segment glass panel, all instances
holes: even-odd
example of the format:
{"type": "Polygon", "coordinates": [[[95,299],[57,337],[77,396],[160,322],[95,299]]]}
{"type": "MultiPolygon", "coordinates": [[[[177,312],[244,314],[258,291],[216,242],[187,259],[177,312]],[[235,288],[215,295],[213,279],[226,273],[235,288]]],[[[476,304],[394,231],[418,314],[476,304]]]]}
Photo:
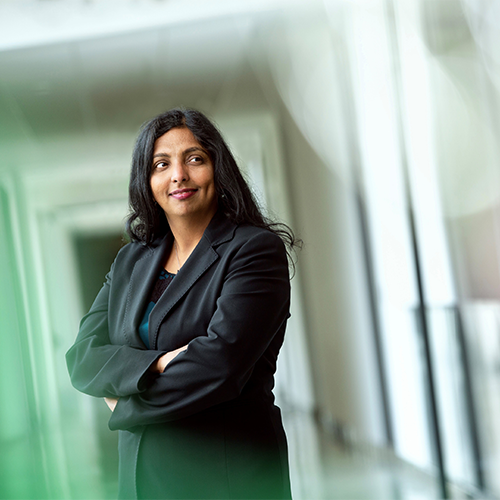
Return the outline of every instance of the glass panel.
{"type": "Polygon", "coordinates": [[[475,483],[474,466],[471,450],[472,445],[468,418],[467,397],[467,389],[465,385],[463,363],[461,355],[457,330],[458,326],[454,309],[434,308],[428,311],[428,320],[432,355],[434,363],[434,372],[436,388],[438,409],[440,417],[442,440],[448,478],[459,484],[471,484],[475,483]]]}
{"type": "Polygon", "coordinates": [[[0,334],[2,341],[0,352],[0,444],[1,452],[0,457],[0,498],[44,498],[46,494],[42,463],[30,412],[34,410],[35,402],[28,382],[30,375],[26,373],[25,367],[29,365],[26,353],[23,354],[22,338],[25,334],[25,329],[19,283],[19,279],[15,271],[14,252],[8,200],[5,192],[0,186],[0,271],[0,334]]]}
{"type": "Polygon", "coordinates": [[[498,472],[500,468],[500,351],[500,304],[485,301],[470,303],[464,307],[464,321],[466,328],[466,334],[467,348],[470,355],[472,380],[478,417],[478,426],[482,456],[481,464],[485,477],[486,484],[491,491],[500,492],[500,476],[498,472]]]}
{"type": "Polygon", "coordinates": [[[368,217],[381,322],[383,347],[386,366],[390,408],[392,416],[396,452],[405,459],[428,469],[432,468],[431,441],[427,416],[424,363],[414,313],[418,303],[417,286],[403,170],[397,105],[390,32],[385,3],[378,1],[352,7],[352,25],[351,50],[354,60],[353,82],[357,101],[357,121],[359,125],[359,139],[368,217]]]}
{"type": "Polygon", "coordinates": [[[457,300],[442,205],[442,195],[438,181],[438,163],[440,159],[436,145],[439,136],[434,128],[434,113],[435,101],[441,97],[436,91],[434,75],[436,62],[430,57],[428,42],[443,34],[437,18],[437,12],[412,0],[395,2],[395,6],[401,73],[402,119],[407,155],[409,182],[415,219],[425,305],[427,309],[427,319],[438,415],[445,467],[448,478],[462,484],[473,484],[475,479],[467,396],[464,386],[464,365],[460,355],[453,310],[445,307],[455,304],[457,300]],[[433,33],[422,31],[422,16],[428,30],[438,30],[433,33]]]}
{"type": "Polygon", "coordinates": [[[395,451],[401,457],[417,465],[429,470],[432,464],[432,451],[430,445],[427,411],[426,393],[424,383],[425,377],[422,351],[413,311],[403,309],[392,304],[388,301],[383,301],[381,309],[381,315],[383,330],[383,343],[386,353],[388,380],[391,398],[390,400],[393,418],[395,441],[395,451]]]}

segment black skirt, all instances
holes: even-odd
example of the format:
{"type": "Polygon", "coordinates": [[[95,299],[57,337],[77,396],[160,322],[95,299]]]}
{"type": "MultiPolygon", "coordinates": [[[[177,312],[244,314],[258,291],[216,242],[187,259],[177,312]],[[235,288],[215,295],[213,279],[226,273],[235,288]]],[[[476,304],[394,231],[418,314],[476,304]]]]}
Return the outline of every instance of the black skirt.
{"type": "Polygon", "coordinates": [[[286,438],[282,425],[279,409],[275,406],[241,404],[236,407],[226,403],[187,418],[163,424],[147,426],[142,436],[137,458],[136,478],[137,498],[147,500],[162,499],[291,499],[286,438]]]}

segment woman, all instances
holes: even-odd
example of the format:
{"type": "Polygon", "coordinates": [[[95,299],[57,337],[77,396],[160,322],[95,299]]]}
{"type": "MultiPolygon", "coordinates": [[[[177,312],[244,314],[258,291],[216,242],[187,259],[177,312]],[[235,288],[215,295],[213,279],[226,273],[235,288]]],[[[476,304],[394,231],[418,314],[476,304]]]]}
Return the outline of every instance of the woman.
{"type": "Polygon", "coordinates": [[[277,357],[283,341],[290,299],[287,253],[297,242],[285,225],[271,223],[263,217],[228,148],[215,126],[201,112],[176,108],[144,124],[133,153],[129,195],[131,212],[126,228],[132,241],[120,250],[103,285],[88,314],[82,320],[77,340],[66,356],[72,383],[81,392],[105,399],[112,412],[108,427],[119,432],[119,498],[248,498],[290,498],[286,437],[272,391],[277,357]]]}

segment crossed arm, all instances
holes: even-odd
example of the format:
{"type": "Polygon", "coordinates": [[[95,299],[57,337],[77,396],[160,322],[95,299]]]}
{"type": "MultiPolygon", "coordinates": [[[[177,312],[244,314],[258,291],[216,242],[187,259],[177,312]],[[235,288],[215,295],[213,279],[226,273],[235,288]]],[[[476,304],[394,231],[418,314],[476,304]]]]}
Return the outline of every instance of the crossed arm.
{"type": "Polygon", "coordinates": [[[112,274],[108,279],[89,312],[82,320],[81,329],[74,346],[68,351],[67,360],[73,385],[82,392],[98,397],[104,397],[113,412],[108,426],[113,430],[164,422],[185,417],[238,396],[251,375],[255,365],[269,346],[277,332],[283,329],[289,314],[290,289],[286,253],[282,241],[271,233],[260,233],[244,242],[232,259],[213,315],[206,332],[193,338],[187,345],[170,352],[137,349],[126,345],[112,345],[109,339],[107,319],[107,305],[112,274]]]}
{"type": "MultiPolygon", "coordinates": [[[[187,349],[187,345],[180,348],[168,352],[163,355],[154,363],[150,366],[149,371],[159,374],[163,372],[168,364],[180,353],[187,349]]],[[[111,411],[114,411],[115,407],[118,402],[118,398],[104,397],[104,399],[111,411]]]]}

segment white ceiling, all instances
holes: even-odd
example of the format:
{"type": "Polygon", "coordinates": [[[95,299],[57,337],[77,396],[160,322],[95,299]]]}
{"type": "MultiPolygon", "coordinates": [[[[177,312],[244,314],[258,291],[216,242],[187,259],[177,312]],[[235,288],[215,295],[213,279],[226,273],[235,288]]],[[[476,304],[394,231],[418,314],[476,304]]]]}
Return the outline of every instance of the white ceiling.
{"type": "MultiPolygon", "coordinates": [[[[138,126],[145,120],[172,106],[183,105],[196,107],[212,114],[225,107],[236,106],[235,111],[254,108],[265,101],[255,70],[265,56],[265,39],[276,19],[274,14],[260,12],[255,14],[214,16],[210,20],[199,18],[181,21],[165,26],[157,26],[61,42],[0,51],[0,141],[3,153],[0,169],[5,166],[10,153],[17,159],[20,145],[24,152],[39,153],[51,148],[55,139],[61,135],[92,139],[101,134],[136,133],[138,126]]],[[[62,4],[56,0],[44,0],[30,4],[62,4]]],[[[157,2],[172,5],[176,2],[157,2]]]]}
{"type": "MultiPolygon", "coordinates": [[[[113,135],[134,135],[143,121],[172,106],[183,105],[196,107],[210,114],[239,113],[269,105],[269,92],[273,92],[271,65],[281,63],[275,47],[283,45],[283,19],[293,16],[299,28],[305,24],[308,15],[324,17],[325,7],[350,2],[363,3],[369,0],[0,0],[0,146],[2,150],[0,169],[16,167],[20,154],[41,154],[61,148],[84,148],[100,139],[113,142],[113,135]],[[57,139],[70,136],[76,140],[57,139]]],[[[457,0],[433,0],[446,7],[443,12],[457,6],[457,0]]],[[[293,67],[298,76],[309,73],[306,67],[293,67]]],[[[311,47],[310,54],[322,52],[311,47]]],[[[297,46],[304,42],[295,40],[297,46]]]]}
{"type": "Polygon", "coordinates": [[[0,0],[0,50],[7,50],[120,34],[133,31],[165,27],[203,20],[209,22],[214,19],[227,17],[251,15],[257,13],[269,13],[285,9],[310,8],[319,0],[139,0],[0,0]]]}

